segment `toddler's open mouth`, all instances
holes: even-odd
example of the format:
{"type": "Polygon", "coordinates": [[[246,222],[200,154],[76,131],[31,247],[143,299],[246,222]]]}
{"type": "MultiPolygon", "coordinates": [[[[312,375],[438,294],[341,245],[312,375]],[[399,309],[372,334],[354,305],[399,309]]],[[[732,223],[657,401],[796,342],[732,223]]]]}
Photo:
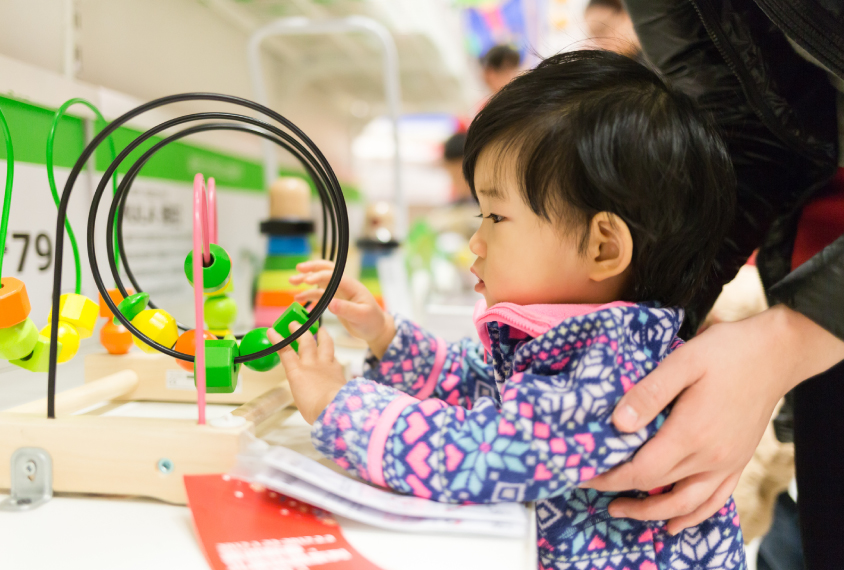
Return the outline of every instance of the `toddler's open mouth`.
{"type": "Polygon", "coordinates": [[[475,286],[474,289],[475,291],[481,293],[485,286],[484,281],[475,271],[472,267],[471,271],[475,276],[478,280],[478,282],[475,286]]]}

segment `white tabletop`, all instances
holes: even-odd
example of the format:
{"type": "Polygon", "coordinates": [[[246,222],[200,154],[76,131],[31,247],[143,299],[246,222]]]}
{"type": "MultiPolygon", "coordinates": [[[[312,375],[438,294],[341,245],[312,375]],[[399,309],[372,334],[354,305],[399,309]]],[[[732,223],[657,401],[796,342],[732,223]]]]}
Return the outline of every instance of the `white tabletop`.
{"type": "MultiPolygon", "coordinates": [[[[0,512],[0,568],[7,570],[82,570],[204,570],[208,568],[194,535],[189,508],[150,500],[129,498],[60,495],[35,510],[23,512],[0,512]]],[[[389,531],[338,518],[346,538],[363,555],[384,570],[450,570],[478,568],[516,570],[536,568],[535,539],[529,537],[508,539],[461,535],[413,534],[389,531]]],[[[6,369],[0,371],[0,410],[44,396],[40,376],[6,369]]],[[[287,441],[298,451],[308,442],[307,426],[296,412],[272,430],[270,440],[275,444],[287,441]]],[[[123,414],[168,417],[195,414],[190,405],[177,404],[134,403],[125,405],[123,414]]],[[[81,383],[81,367],[64,368],[59,388],[64,390],[81,383]]],[[[230,406],[218,406],[209,410],[209,416],[229,410],[230,406]]]]}

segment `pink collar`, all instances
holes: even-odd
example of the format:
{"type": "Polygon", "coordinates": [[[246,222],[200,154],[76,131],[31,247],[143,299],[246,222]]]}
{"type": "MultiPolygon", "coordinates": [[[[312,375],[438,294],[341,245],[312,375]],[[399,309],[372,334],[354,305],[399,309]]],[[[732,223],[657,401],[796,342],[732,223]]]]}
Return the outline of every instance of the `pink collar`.
{"type": "Polygon", "coordinates": [[[487,309],[485,299],[480,299],[475,307],[473,318],[480,339],[487,352],[491,352],[491,345],[486,323],[495,322],[507,325],[523,332],[533,338],[540,336],[566,319],[587,314],[609,308],[634,306],[631,302],[618,301],[602,305],[572,304],[549,304],[519,305],[507,302],[496,304],[487,309]]]}

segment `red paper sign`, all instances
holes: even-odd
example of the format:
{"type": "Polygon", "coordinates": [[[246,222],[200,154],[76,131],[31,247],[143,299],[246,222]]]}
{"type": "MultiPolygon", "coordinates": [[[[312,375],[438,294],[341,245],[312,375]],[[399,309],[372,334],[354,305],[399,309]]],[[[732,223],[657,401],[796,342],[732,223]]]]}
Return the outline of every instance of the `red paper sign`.
{"type": "Polygon", "coordinates": [[[365,559],[345,540],[337,522],[328,512],[266,489],[225,475],[184,476],[188,498],[195,529],[206,558],[213,570],[380,570],[365,559]]]}

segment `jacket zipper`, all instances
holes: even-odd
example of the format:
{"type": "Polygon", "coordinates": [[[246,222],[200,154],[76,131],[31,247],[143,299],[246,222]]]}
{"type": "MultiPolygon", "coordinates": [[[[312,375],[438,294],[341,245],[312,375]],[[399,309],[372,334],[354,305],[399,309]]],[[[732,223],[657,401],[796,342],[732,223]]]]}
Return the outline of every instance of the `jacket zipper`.
{"type": "MultiPolygon", "coordinates": [[[[765,104],[743,65],[737,63],[740,59],[735,51],[726,39],[722,30],[713,17],[708,17],[695,0],[689,0],[704,26],[710,38],[734,75],[740,82],[751,105],[767,128],[780,138],[783,142],[797,152],[814,160],[821,159],[826,163],[829,159],[805,145],[802,145],[800,140],[787,131],[771,113],[770,108],[765,104]]],[[[698,0],[701,4],[706,3],[707,9],[712,10],[707,0],[698,0]]]]}

